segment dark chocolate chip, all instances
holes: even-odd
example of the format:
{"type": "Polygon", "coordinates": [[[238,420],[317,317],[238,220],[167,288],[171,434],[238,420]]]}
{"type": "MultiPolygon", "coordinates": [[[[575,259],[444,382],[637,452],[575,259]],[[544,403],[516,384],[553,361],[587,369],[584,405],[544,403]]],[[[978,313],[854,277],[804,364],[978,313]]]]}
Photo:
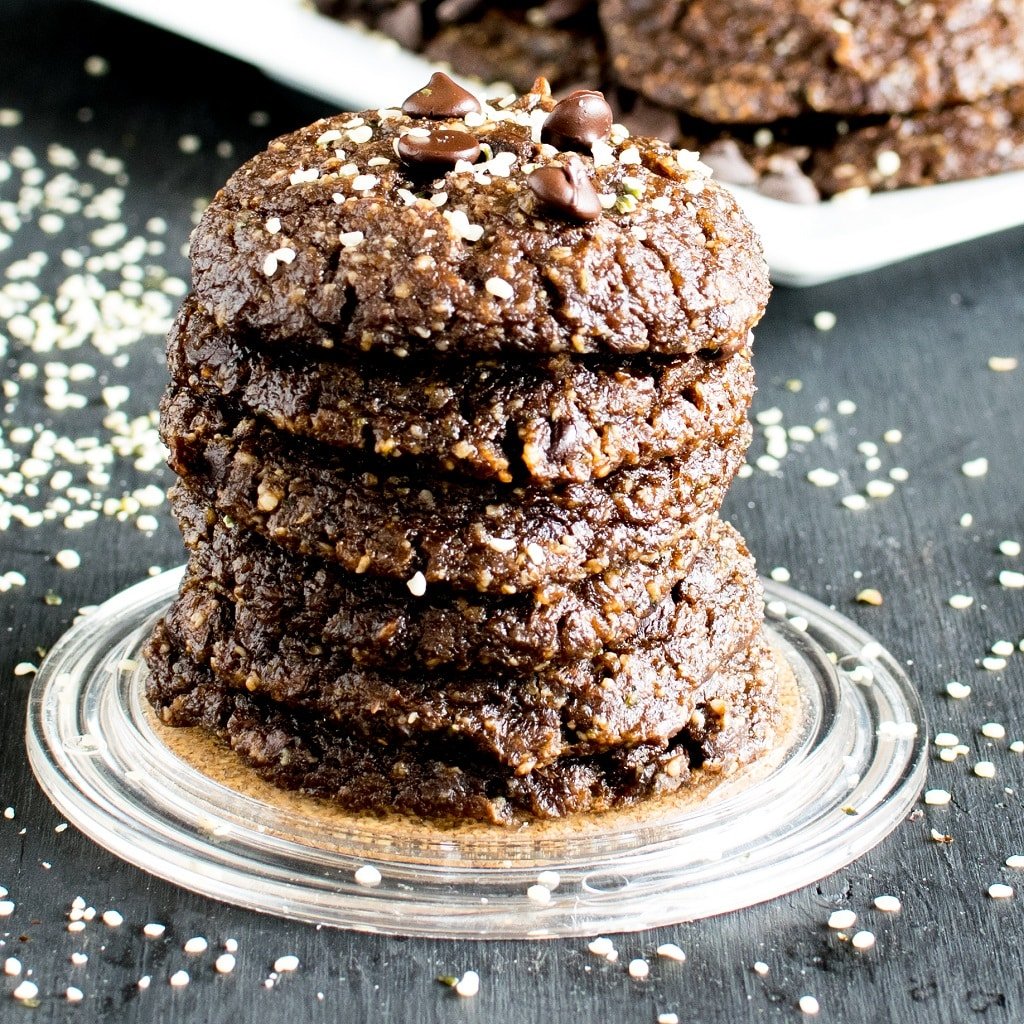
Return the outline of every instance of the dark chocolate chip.
{"type": "Polygon", "coordinates": [[[590,180],[582,163],[578,158],[572,157],[563,166],[551,165],[535,169],[528,177],[527,183],[541,205],[548,212],[567,220],[584,221],[596,220],[601,215],[601,207],[597,193],[590,180]]]}
{"type": "Polygon", "coordinates": [[[543,123],[541,140],[562,149],[589,151],[594,142],[608,137],[613,119],[611,109],[601,92],[588,90],[578,90],[557,103],[543,123]]]}
{"type": "Polygon", "coordinates": [[[480,154],[480,146],[476,138],[471,134],[456,130],[440,129],[429,132],[426,136],[409,133],[402,135],[397,142],[398,155],[405,164],[423,168],[431,171],[452,168],[460,159],[474,164],[480,154]]]}
{"type": "Polygon", "coordinates": [[[468,112],[481,112],[481,105],[475,97],[442,72],[434,72],[427,85],[409,96],[402,105],[403,112],[411,116],[438,119],[464,117],[468,112]]]}
{"type": "Polygon", "coordinates": [[[744,157],[737,143],[732,139],[721,139],[711,143],[701,151],[701,160],[713,170],[717,179],[725,183],[746,186],[756,185],[759,179],[758,172],[744,157]]]}

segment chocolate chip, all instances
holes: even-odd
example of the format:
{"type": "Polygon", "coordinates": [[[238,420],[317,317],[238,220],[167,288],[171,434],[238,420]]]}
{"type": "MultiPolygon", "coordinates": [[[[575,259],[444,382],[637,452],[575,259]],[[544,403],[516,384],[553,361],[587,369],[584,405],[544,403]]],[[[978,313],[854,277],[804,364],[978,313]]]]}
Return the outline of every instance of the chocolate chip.
{"type": "Polygon", "coordinates": [[[442,72],[434,72],[427,85],[409,96],[402,105],[403,112],[411,116],[438,119],[464,117],[468,112],[481,112],[481,105],[475,97],[442,72]]]}
{"type": "Polygon", "coordinates": [[[594,142],[608,137],[612,123],[612,111],[601,92],[589,90],[577,90],[556,104],[544,122],[542,129],[542,141],[563,149],[589,151],[594,142]]]}
{"type": "Polygon", "coordinates": [[[398,155],[405,164],[424,168],[432,171],[452,168],[460,159],[474,164],[480,154],[480,146],[476,138],[468,133],[455,130],[441,129],[432,131],[425,136],[409,133],[402,135],[397,142],[398,155]]]}
{"type": "Polygon", "coordinates": [[[721,139],[711,143],[701,151],[701,160],[712,168],[717,179],[725,183],[746,186],[756,185],[759,179],[758,171],[746,160],[734,139],[721,139]]]}
{"type": "Polygon", "coordinates": [[[563,166],[551,165],[537,168],[528,176],[527,183],[541,205],[548,212],[567,220],[586,221],[596,220],[601,215],[601,206],[596,192],[581,161],[573,156],[563,166]]]}

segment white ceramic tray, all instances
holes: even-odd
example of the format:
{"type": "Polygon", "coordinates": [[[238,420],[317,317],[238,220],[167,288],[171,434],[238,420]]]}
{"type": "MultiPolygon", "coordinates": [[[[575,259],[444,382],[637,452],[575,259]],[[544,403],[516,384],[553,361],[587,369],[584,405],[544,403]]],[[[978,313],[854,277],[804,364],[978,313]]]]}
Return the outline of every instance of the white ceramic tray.
{"type": "MultiPolygon", "coordinates": [[[[783,203],[737,187],[736,195],[762,236],[774,281],[799,286],[816,284],[882,266],[1024,223],[1024,171],[978,180],[804,206],[783,203]]],[[[322,16],[301,0],[97,0],[104,5],[152,23],[253,64],[272,77],[344,108],[359,109],[393,104],[423,84],[432,66],[384,37],[347,26],[322,16]]]]}

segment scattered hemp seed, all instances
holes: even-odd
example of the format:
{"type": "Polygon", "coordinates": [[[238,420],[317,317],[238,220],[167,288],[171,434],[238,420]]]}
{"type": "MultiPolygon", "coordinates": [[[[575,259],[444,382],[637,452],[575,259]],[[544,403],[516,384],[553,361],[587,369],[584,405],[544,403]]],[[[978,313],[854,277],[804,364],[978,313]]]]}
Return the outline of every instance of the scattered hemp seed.
{"type": "MultiPolygon", "coordinates": [[[[172,987],[181,988],[187,986],[190,981],[190,977],[187,971],[183,970],[179,970],[170,976],[169,983],[172,987]]],[[[141,987],[141,979],[140,984],[141,987]]]]}
{"type": "Polygon", "coordinates": [[[832,912],[829,917],[828,922],[828,928],[836,930],[844,930],[852,927],[856,922],[857,916],[854,911],[847,909],[841,909],[832,912]]]}
{"type": "Polygon", "coordinates": [[[278,974],[285,973],[290,973],[296,971],[299,966],[299,960],[297,956],[293,955],[285,955],[276,959],[273,966],[273,970],[278,974]]]}
{"type": "Polygon", "coordinates": [[[366,864],[359,867],[354,874],[354,879],[358,885],[370,888],[380,886],[382,879],[381,872],[373,865],[366,864]]]}
{"type": "Polygon", "coordinates": [[[19,984],[11,993],[12,997],[16,1000],[27,1003],[36,999],[39,992],[38,985],[31,981],[26,979],[19,984]]]}
{"type": "Polygon", "coordinates": [[[837,320],[836,314],[828,310],[822,310],[815,313],[813,320],[813,324],[816,329],[822,332],[826,332],[830,331],[836,326],[837,320]]]}
{"type": "Polygon", "coordinates": [[[54,560],[59,567],[69,570],[77,569],[81,564],[81,557],[78,552],[72,549],[62,549],[55,554],[54,560]]]}
{"type": "Polygon", "coordinates": [[[1009,372],[1015,370],[1018,365],[1018,361],[1016,357],[996,356],[991,356],[988,360],[988,368],[995,372],[1009,372]]]}
{"type": "Polygon", "coordinates": [[[531,901],[540,905],[545,905],[551,902],[551,891],[546,886],[539,884],[535,884],[528,887],[526,891],[527,898],[531,901]]]}
{"type": "Polygon", "coordinates": [[[987,458],[981,457],[963,463],[961,470],[964,476],[971,478],[980,478],[987,474],[989,466],[987,458]]]}
{"type": "Polygon", "coordinates": [[[948,600],[949,606],[956,610],[964,610],[972,606],[974,602],[974,598],[969,595],[957,593],[952,595],[948,600]]]}
{"type": "Polygon", "coordinates": [[[466,970],[453,987],[455,991],[460,997],[471,998],[478,994],[480,986],[480,978],[478,972],[471,970],[466,970]]]}
{"type": "Polygon", "coordinates": [[[644,959],[640,958],[636,958],[631,960],[628,966],[628,972],[631,978],[638,980],[646,979],[649,975],[650,971],[649,963],[644,959]]]}
{"type": "Polygon", "coordinates": [[[656,951],[658,956],[677,962],[686,962],[686,953],[675,943],[665,943],[658,946],[656,951]]]}
{"type": "Polygon", "coordinates": [[[874,606],[882,606],[884,601],[882,593],[874,588],[865,588],[856,594],[856,601],[859,603],[874,606]]]}
{"type": "Polygon", "coordinates": [[[888,913],[900,912],[902,906],[900,900],[895,896],[887,894],[883,894],[874,899],[874,905],[876,909],[888,913]]]}
{"type": "Polygon", "coordinates": [[[981,734],[985,737],[991,739],[1004,739],[1006,734],[1005,728],[1001,723],[995,722],[989,722],[983,724],[980,729],[981,734]]]}
{"type": "Polygon", "coordinates": [[[865,951],[873,948],[876,942],[876,936],[870,931],[866,930],[862,930],[855,933],[851,939],[851,944],[856,950],[865,951]]]}
{"type": "Polygon", "coordinates": [[[948,791],[941,789],[930,789],[925,791],[924,796],[924,801],[926,805],[933,806],[947,806],[951,801],[952,797],[948,791]]]}
{"type": "Polygon", "coordinates": [[[1019,589],[1024,588],[1024,573],[1008,570],[1002,570],[997,577],[1001,586],[1007,589],[1019,589]]]}
{"type": "Polygon", "coordinates": [[[798,1007],[803,1014],[810,1015],[815,1015],[819,1013],[820,1009],[820,1005],[817,999],[810,995],[805,995],[800,997],[798,1003],[798,1007]]]}
{"type": "Polygon", "coordinates": [[[979,778],[992,779],[996,777],[996,769],[994,763],[990,761],[979,761],[974,764],[973,769],[974,774],[979,778]]]}
{"type": "Polygon", "coordinates": [[[819,467],[808,472],[807,477],[808,481],[817,487],[824,488],[828,488],[836,486],[840,481],[839,475],[832,471],[819,467]]]}
{"type": "Polygon", "coordinates": [[[988,895],[994,899],[1008,899],[1014,897],[1014,890],[1012,886],[1004,883],[993,883],[988,888],[988,895]]]}
{"type": "Polygon", "coordinates": [[[514,296],[514,290],[511,284],[503,278],[492,276],[486,280],[484,286],[486,291],[496,298],[504,300],[511,300],[514,296]]]}

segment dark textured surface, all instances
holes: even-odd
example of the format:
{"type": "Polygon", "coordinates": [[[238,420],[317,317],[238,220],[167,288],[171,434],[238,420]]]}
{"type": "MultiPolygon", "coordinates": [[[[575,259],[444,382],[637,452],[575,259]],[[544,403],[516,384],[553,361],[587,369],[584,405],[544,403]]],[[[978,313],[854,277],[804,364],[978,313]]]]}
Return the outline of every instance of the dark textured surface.
{"type": "Polygon", "coordinates": [[[532,168],[567,164],[567,155],[532,142],[534,124],[555,106],[542,81],[537,89],[481,117],[434,119],[410,117],[392,108],[329,117],[278,138],[234,173],[208,206],[190,244],[196,297],[222,327],[256,330],[265,343],[304,343],[357,351],[479,353],[536,352],[692,354],[702,349],[735,350],[760,319],[769,289],[761,247],[732,195],[660,140],[617,136],[601,149],[578,157],[579,172],[614,205],[586,223],[544,209],[530,185],[532,168]],[[444,174],[396,161],[394,146],[405,131],[467,128],[494,158],[469,167],[456,164],[444,174]]]}
{"type": "Polygon", "coordinates": [[[925,110],[957,102],[968,102],[1024,81],[1024,10],[1013,0],[847,0],[840,2],[777,3],[771,0],[603,0],[599,6],[615,78],[653,100],[715,122],[765,122],[809,112],[831,112],[850,115],[925,110]]]}
{"type": "MultiPolygon", "coordinates": [[[[806,291],[777,290],[757,339],[758,409],[779,405],[790,424],[832,416],[837,431],[784,461],[778,477],[758,472],[734,485],[726,506],[765,568],[788,565],[797,586],[859,620],[909,666],[937,730],[949,728],[997,766],[997,780],[974,779],[964,763],[932,765],[930,783],[953,791],[953,805],[914,817],[858,863],[792,895],[726,917],[617,939],[623,962],[675,940],[689,953],[684,965],[654,959],[648,982],[632,982],[623,968],[590,956],[583,941],[478,944],[377,938],[290,924],[203,900],[131,869],[70,829],[54,834],[60,819],[30,779],[21,739],[29,678],[11,676],[12,665],[56,641],[79,605],[95,603],[143,577],[148,565],[180,562],[182,544],[165,506],[154,538],[110,519],[72,536],[58,526],[0,534],[3,567],[24,571],[29,586],[1,595],[0,804],[17,808],[14,821],[0,819],[0,879],[18,906],[0,925],[3,957],[15,951],[40,984],[42,1003],[31,1012],[7,1000],[15,981],[0,977],[1,1020],[167,1022],[373,1021],[644,1024],[673,1009],[685,1024],[799,1020],[797,997],[812,992],[822,1003],[821,1022],[1018,1022],[1024,1015],[1020,903],[989,900],[984,891],[993,880],[1016,881],[1002,859],[1024,851],[1024,762],[977,734],[982,722],[1002,721],[1011,739],[1024,735],[1020,701],[1024,663],[1016,653],[1003,674],[984,673],[975,663],[996,639],[1021,639],[1024,593],[999,588],[997,572],[1022,566],[994,550],[1002,538],[1024,539],[1020,453],[1024,445],[1024,372],[994,374],[985,367],[990,354],[1024,356],[1024,232],[1019,230],[866,276],[806,291]],[[855,448],[892,426],[905,438],[886,458],[907,467],[911,478],[891,497],[856,515],[839,506],[840,493],[810,487],[804,473],[821,464],[849,474],[850,490],[868,479],[855,448]],[[180,944],[196,934],[240,940],[239,966],[230,978],[213,975],[209,956],[187,957],[180,944]],[[851,906],[879,939],[874,950],[858,956],[824,926],[830,910],[851,906]],[[81,938],[66,933],[64,913],[76,894],[99,908],[116,907],[126,918],[119,930],[93,923],[81,938]],[[433,979],[470,968],[483,976],[476,999],[460,1001],[433,979]],[[296,953],[304,966],[273,990],[261,985],[277,955],[296,953]],[[67,574],[48,563],[52,551],[68,545],[83,552],[83,568],[67,574]],[[892,891],[905,902],[901,915],[888,917],[870,909],[873,896],[892,891]],[[992,465],[986,478],[966,479],[959,465],[984,454],[992,465]],[[856,606],[852,599],[863,585],[882,590],[883,607],[856,606]],[[967,701],[951,702],[942,689],[954,677],[975,688],[967,701]],[[836,312],[838,327],[824,335],[810,325],[815,311],[836,312]],[[166,939],[144,941],[139,929],[149,919],[168,924],[166,939]],[[172,990],[165,979],[183,965],[194,975],[187,990],[172,990]],[[946,600],[961,590],[977,597],[971,610],[954,612],[946,600]],[[61,993],[72,982],[87,994],[82,1006],[68,1008],[61,993]],[[64,595],[62,607],[47,607],[41,597],[52,586],[64,595]],[[851,417],[834,415],[841,397],[858,403],[851,417]],[[149,992],[137,993],[134,981],[146,972],[155,979],[149,992]],[[956,837],[950,845],[931,842],[931,826],[956,837]],[[67,962],[73,949],[90,954],[84,968],[67,962]],[[772,969],[762,980],[749,969],[760,958],[772,969]],[[967,511],[975,517],[971,529],[957,525],[967,511]],[[801,378],[799,394],[784,384],[801,378]]],[[[135,224],[158,212],[171,222],[169,253],[187,237],[192,198],[210,194],[233,163],[213,155],[214,143],[230,137],[242,157],[274,134],[328,112],[237,65],[84,4],[28,0],[5,5],[0,21],[9,50],[0,79],[0,103],[27,111],[23,126],[1,130],[0,148],[62,140],[83,151],[96,144],[127,157],[133,184],[126,216],[135,224]],[[88,79],[78,69],[91,52],[109,56],[114,68],[106,79],[88,79]],[[202,136],[204,151],[186,159],[174,143],[187,130],[202,136]],[[269,129],[249,128],[246,116],[256,108],[273,114],[269,129]],[[90,125],[75,123],[74,112],[88,102],[98,113],[90,125]]],[[[136,413],[154,404],[164,380],[160,338],[134,351],[128,371],[136,413]]],[[[27,387],[16,408],[16,422],[59,421],[27,387]]]]}

